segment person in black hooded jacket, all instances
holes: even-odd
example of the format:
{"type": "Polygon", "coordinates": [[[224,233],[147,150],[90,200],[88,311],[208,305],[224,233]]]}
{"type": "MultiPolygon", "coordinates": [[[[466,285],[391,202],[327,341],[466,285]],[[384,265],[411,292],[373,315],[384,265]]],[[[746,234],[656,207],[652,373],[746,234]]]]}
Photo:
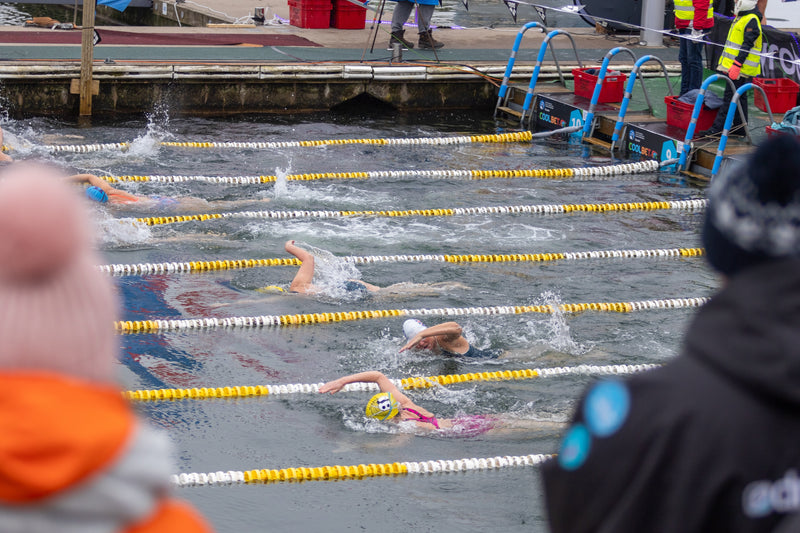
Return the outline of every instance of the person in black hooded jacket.
{"type": "Polygon", "coordinates": [[[580,400],[557,457],[542,466],[546,506],[553,533],[657,532],[662,533],[767,533],[796,520],[800,505],[800,230],[800,140],[784,135],[767,140],[748,160],[713,179],[709,191],[702,237],[710,265],[725,277],[723,286],[697,313],[686,334],[681,354],[660,368],[620,380],[601,381],[589,387],[580,400]]]}

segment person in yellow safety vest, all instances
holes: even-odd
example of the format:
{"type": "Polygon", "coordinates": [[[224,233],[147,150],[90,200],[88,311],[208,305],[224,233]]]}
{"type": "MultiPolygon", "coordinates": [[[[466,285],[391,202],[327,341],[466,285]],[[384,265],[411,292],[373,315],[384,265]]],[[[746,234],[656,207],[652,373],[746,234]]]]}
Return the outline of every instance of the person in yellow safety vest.
{"type": "MultiPolygon", "coordinates": [[[[736,16],[731,25],[724,48],[717,65],[717,71],[727,75],[733,82],[735,89],[726,84],[723,103],[711,128],[700,133],[702,136],[715,135],[723,131],[728,109],[735,91],[761,73],[760,54],[762,50],[763,34],[761,25],[762,15],[758,9],[756,0],[737,0],[734,12],[736,16]]],[[[735,112],[730,134],[744,136],[745,134],[738,112],[735,112]]],[[[746,121],[748,117],[748,106],[746,94],[742,94],[739,101],[746,121]]]]}
{"type": "Polygon", "coordinates": [[[703,67],[702,52],[704,47],[703,38],[710,31],[714,24],[713,0],[674,0],[675,27],[681,37],[678,57],[681,67],[681,80],[680,97],[691,90],[700,89],[703,79],[703,67]]]}

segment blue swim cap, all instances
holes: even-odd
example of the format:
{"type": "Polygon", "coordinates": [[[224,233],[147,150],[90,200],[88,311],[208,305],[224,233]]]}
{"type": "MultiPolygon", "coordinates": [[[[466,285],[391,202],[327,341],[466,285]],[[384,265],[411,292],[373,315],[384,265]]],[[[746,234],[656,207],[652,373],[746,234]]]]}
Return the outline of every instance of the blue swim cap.
{"type": "Polygon", "coordinates": [[[102,203],[106,203],[108,200],[108,196],[105,191],[100,188],[96,186],[88,186],[85,191],[87,197],[92,200],[102,203]]]}

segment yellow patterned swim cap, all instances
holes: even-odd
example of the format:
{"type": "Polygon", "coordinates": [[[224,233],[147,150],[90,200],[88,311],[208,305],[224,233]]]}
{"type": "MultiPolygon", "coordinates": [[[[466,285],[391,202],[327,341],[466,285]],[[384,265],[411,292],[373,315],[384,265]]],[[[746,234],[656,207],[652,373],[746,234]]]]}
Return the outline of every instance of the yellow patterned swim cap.
{"type": "Polygon", "coordinates": [[[373,396],[367,403],[365,411],[367,416],[373,418],[380,420],[389,420],[398,414],[400,406],[391,393],[386,392],[382,392],[373,396]]]}
{"type": "Polygon", "coordinates": [[[274,285],[270,285],[268,286],[267,286],[255,289],[257,292],[268,293],[282,293],[286,290],[279,286],[274,285]]]}

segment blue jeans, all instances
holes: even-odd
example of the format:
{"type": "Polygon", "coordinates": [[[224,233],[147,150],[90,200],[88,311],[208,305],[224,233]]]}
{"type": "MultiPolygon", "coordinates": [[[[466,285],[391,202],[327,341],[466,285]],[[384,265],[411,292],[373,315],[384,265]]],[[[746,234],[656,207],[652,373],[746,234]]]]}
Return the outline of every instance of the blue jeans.
{"type": "MultiPolygon", "coordinates": [[[[680,95],[682,95],[691,90],[700,88],[703,80],[703,70],[702,54],[704,43],[700,41],[694,41],[689,39],[681,38],[678,58],[681,66],[682,73],[680,95]]],[[[680,35],[687,35],[691,34],[691,30],[687,29],[679,30],[680,35]]]]}

